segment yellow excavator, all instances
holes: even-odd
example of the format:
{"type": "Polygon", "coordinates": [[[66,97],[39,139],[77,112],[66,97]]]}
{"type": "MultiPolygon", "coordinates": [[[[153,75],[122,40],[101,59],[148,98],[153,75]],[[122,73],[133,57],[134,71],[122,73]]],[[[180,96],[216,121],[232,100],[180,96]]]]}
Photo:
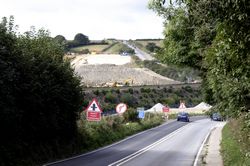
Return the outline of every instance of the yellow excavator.
{"type": "Polygon", "coordinates": [[[125,86],[129,86],[133,85],[133,79],[131,78],[129,78],[125,80],[124,83],[125,86]]]}

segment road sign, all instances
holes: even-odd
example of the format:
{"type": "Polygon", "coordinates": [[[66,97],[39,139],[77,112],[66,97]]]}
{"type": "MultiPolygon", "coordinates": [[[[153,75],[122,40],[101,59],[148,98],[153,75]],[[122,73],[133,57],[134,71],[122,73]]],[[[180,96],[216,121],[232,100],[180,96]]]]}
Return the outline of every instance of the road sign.
{"type": "Polygon", "coordinates": [[[162,108],[163,112],[169,112],[169,110],[170,112],[169,107],[164,107],[162,108]]]}
{"type": "Polygon", "coordinates": [[[98,103],[97,99],[94,98],[89,105],[86,110],[88,111],[101,112],[102,112],[102,111],[98,103]]]}
{"type": "Polygon", "coordinates": [[[116,112],[119,114],[123,114],[127,109],[127,105],[123,103],[121,103],[117,105],[116,108],[116,112]]]}
{"type": "Polygon", "coordinates": [[[101,119],[101,112],[87,111],[87,120],[90,121],[100,121],[101,119]]]}
{"type": "Polygon", "coordinates": [[[139,111],[138,118],[143,119],[144,119],[145,115],[145,112],[143,111],[139,111]]]}
{"type": "Polygon", "coordinates": [[[179,108],[180,109],[185,109],[186,107],[184,102],[181,102],[179,108]]]}
{"type": "Polygon", "coordinates": [[[137,107],[137,112],[142,111],[144,111],[144,107],[137,107]]]}
{"type": "Polygon", "coordinates": [[[100,121],[101,119],[101,112],[102,112],[101,108],[98,103],[97,99],[94,98],[89,105],[86,110],[87,112],[87,120],[90,121],[100,121]]]}

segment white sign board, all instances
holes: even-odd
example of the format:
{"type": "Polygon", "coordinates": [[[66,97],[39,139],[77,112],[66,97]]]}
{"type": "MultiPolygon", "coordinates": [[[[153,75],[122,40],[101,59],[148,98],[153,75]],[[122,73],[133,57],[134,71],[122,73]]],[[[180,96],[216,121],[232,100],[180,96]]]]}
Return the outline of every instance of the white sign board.
{"type": "Polygon", "coordinates": [[[127,105],[123,103],[121,103],[117,105],[116,108],[116,112],[119,114],[123,114],[127,109],[127,105]]]}

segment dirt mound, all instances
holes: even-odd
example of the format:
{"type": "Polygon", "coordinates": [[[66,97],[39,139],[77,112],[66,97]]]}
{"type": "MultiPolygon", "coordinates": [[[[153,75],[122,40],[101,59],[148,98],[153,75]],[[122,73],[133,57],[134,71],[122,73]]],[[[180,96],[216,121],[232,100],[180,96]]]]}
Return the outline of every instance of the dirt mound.
{"type": "Polygon", "coordinates": [[[135,85],[133,86],[144,85],[156,85],[173,84],[180,83],[180,82],[164,77],[145,68],[133,68],[126,65],[110,65],[104,64],[102,65],[85,65],[79,66],[75,69],[78,75],[81,76],[83,84],[87,86],[102,86],[106,84],[107,83],[113,83],[115,82],[123,84],[129,79],[130,80],[129,85],[135,85]]]}
{"type": "Polygon", "coordinates": [[[77,68],[83,65],[91,65],[108,64],[123,65],[131,62],[131,57],[129,56],[123,56],[116,54],[101,54],[91,55],[85,54],[83,55],[79,55],[74,58],[71,63],[75,68],[77,68]]]}
{"type": "Polygon", "coordinates": [[[158,103],[155,105],[150,109],[145,111],[146,112],[150,112],[153,113],[151,112],[156,113],[162,113],[163,111],[162,112],[163,107],[166,107],[160,103],[158,103]]]}
{"type": "Polygon", "coordinates": [[[202,102],[193,108],[198,109],[200,109],[209,110],[212,106],[204,102],[202,102]]]}

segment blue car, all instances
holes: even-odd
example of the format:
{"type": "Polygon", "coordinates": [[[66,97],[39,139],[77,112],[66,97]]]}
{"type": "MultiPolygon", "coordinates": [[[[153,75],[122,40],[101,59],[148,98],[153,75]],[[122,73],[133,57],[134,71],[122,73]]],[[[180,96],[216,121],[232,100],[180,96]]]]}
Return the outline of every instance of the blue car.
{"type": "Polygon", "coordinates": [[[185,112],[182,112],[178,113],[177,117],[177,121],[182,121],[189,122],[189,114],[185,112]]]}
{"type": "Polygon", "coordinates": [[[222,121],[223,120],[221,115],[219,114],[221,113],[213,113],[211,116],[211,120],[216,121],[222,121]]]}

